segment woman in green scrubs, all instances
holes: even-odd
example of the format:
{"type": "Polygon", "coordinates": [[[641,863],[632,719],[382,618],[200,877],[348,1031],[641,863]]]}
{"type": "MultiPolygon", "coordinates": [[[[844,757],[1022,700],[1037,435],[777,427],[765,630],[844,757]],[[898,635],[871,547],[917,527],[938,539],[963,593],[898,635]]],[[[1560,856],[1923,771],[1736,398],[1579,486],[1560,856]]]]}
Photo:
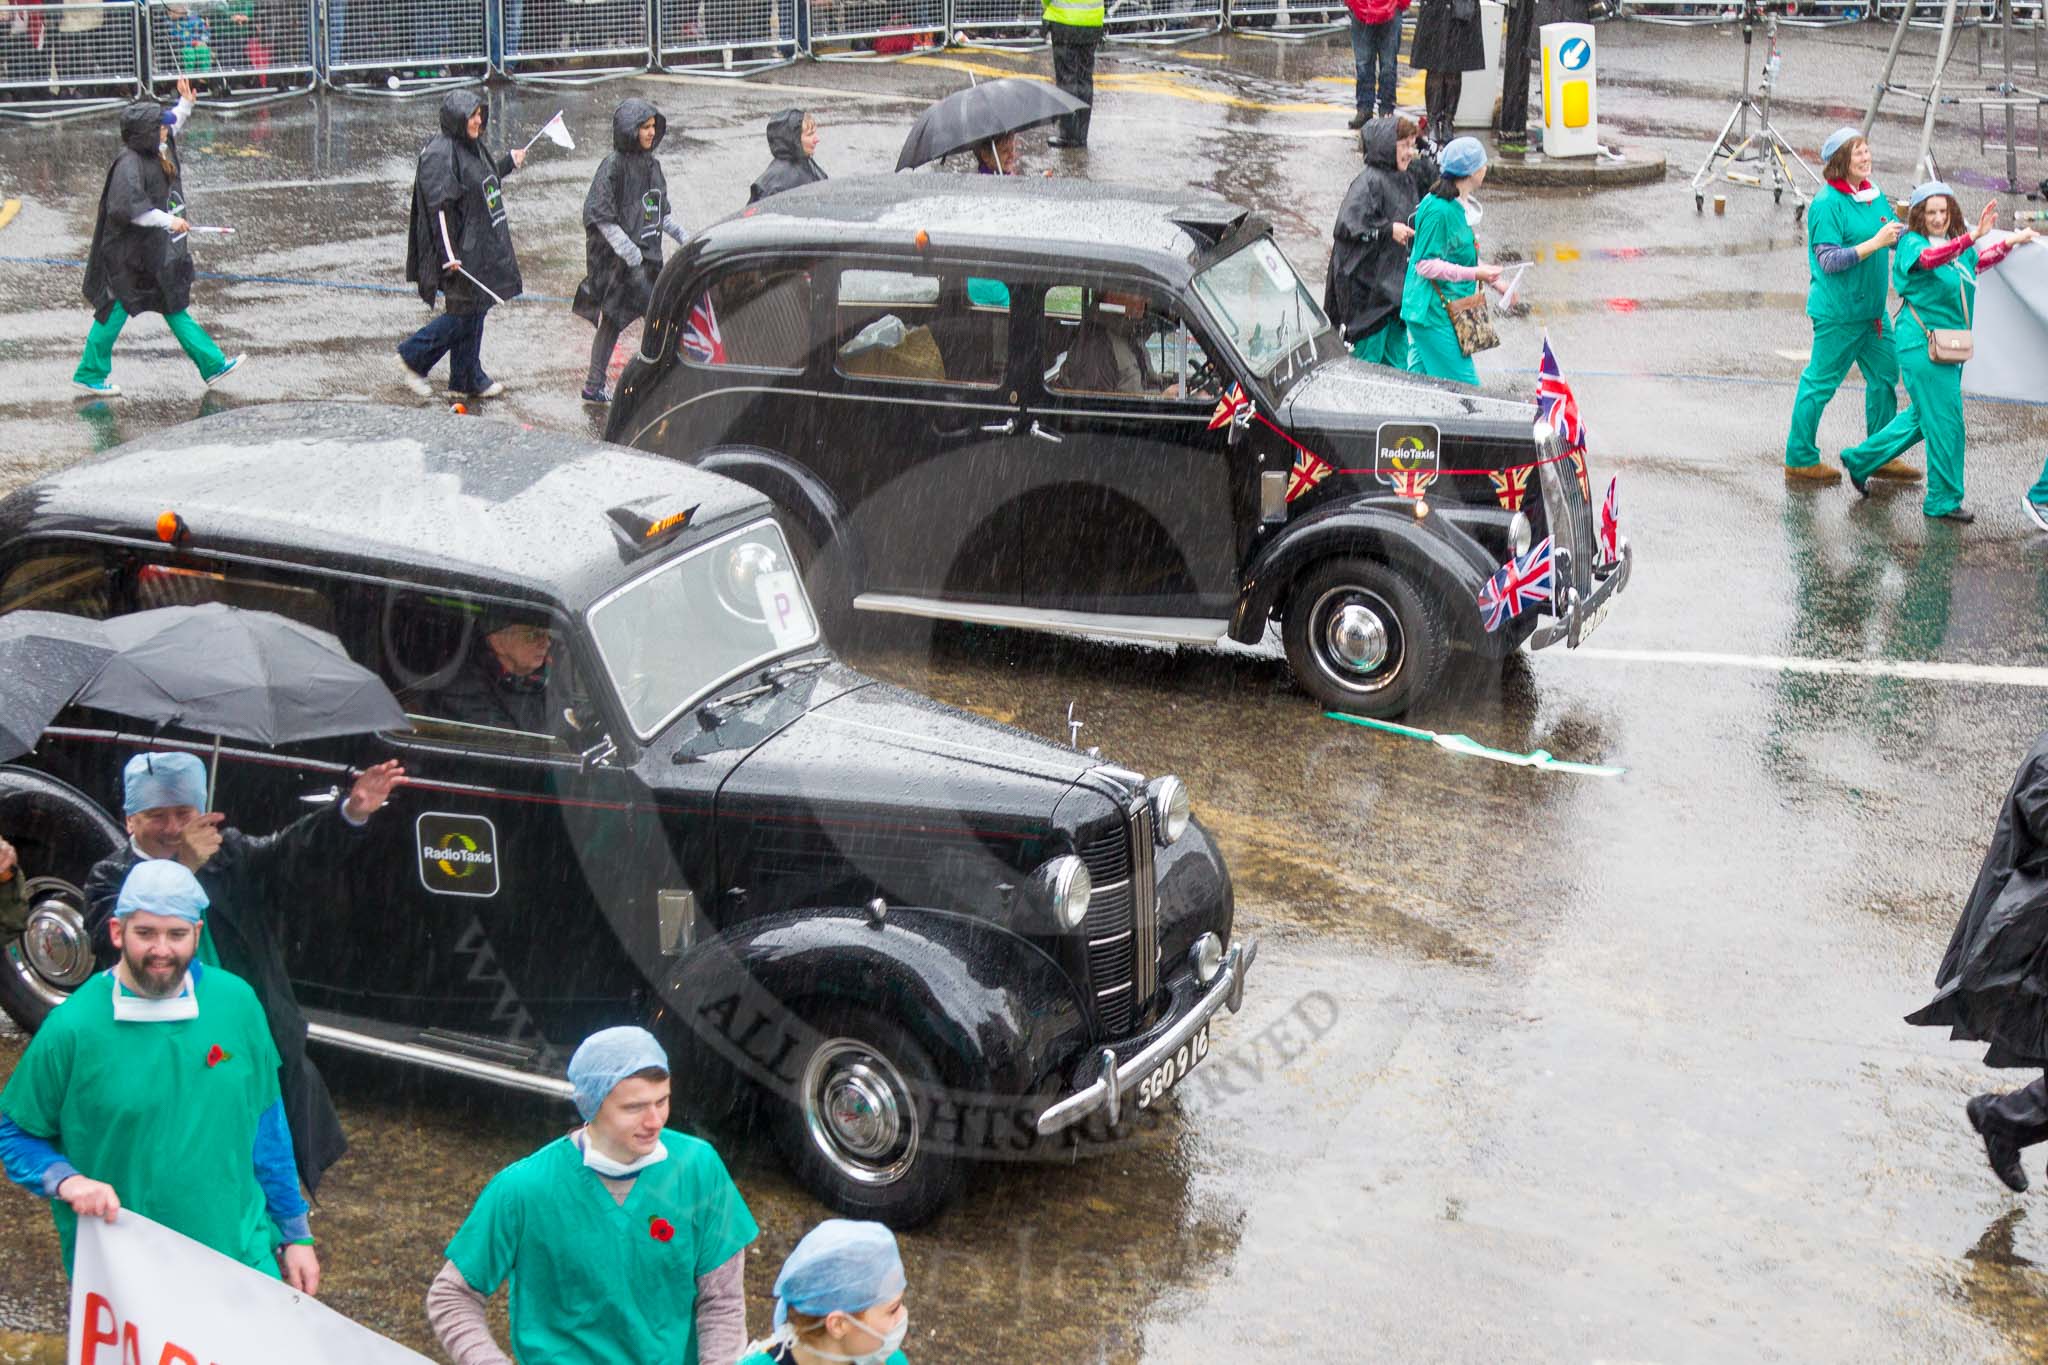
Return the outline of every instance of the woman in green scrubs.
{"type": "Polygon", "coordinates": [[[1927,517],[1969,523],[1975,515],[1961,507],[1966,434],[1961,399],[1961,365],[1935,362],[1928,354],[1927,332],[1931,330],[1966,330],[1971,326],[1977,272],[1995,266],[2012,246],[2034,239],[2031,229],[1979,252],[1975,241],[1995,228],[1996,202],[1985,205],[1975,230],[1951,237],[1963,224],[1960,207],[1951,188],[1933,180],[1916,188],[1910,201],[1906,232],[1900,239],[1893,259],[1892,282],[1903,300],[1894,321],[1899,364],[1911,404],[1880,431],[1842,453],[1842,463],[1858,493],[1867,495],[1867,481],[1877,469],[1925,438],[1927,445],[1927,485],[1922,509],[1927,517]]]}
{"type": "MultiPolygon", "coordinates": [[[[1853,365],[1861,371],[1865,386],[1864,407],[1866,438],[1880,432],[1896,414],[1899,371],[1892,333],[1886,321],[1892,248],[1904,230],[1884,193],[1870,178],[1873,157],[1866,139],[1855,128],[1843,127],[1822,144],[1826,184],[1807,211],[1810,286],[1806,309],[1813,325],[1813,349],[1798,386],[1783,458],[1787,477],[1826,483],[1839,482],[1839,471],[1821,462],[1816,435],[1822,413],[1853,365]]],[[[1919,472],[1901,461],[1881,469],[1881,476],[1918,480],[1919,472]]]]}
{"type": "Polygon", "coordinates": [[[875,1222],[829,1219],[813,1228],[794,1248],[775,1279],[774,1335],[738,1365],[908,1365],[901,1348],[907,1334],[906,1279],[896,1241],[887,1227],[875,1222]]]}
{"type": "Polygon", "coordinates": [[[1414,373],[1454,380],[1476,387],[1479,381],[1471,357],[1461,352],[1446,303],[1475,294],[1481,282],[1492,284],[1502,275],[1500,266],[1479,262],[1474,231],[1483,211],[1472,194],[1485,180],[1487,157],[1477,138],[1457,137],[1446,146],[1439,161],[1441,179],[1416,207],[1413,220],[1414,233],[1399,313],[1408,333],[1407,369],[1414,373]]]}

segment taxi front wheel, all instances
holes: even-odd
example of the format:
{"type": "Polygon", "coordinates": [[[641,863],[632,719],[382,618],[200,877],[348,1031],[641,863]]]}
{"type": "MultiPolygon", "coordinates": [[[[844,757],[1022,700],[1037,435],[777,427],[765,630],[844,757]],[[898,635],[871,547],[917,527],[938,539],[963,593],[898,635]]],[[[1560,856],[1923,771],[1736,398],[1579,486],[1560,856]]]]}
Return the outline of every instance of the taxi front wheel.
{"type": "Polygon", "coordinates": [[[0,1009],[30,1033],[96,969],[94,949],[85,929],[86,904],[82,889],[94,863],[120,849],[125,837],[111,818],[76,791],[44,775],[25,769],[0,769],[0,834],[14,844],[20,856],[21,893],[0,929],[0,1009]]]}
{"type": "Polygon", "coordinates": [[[1447,632],[1440,608],[1402,572],[1380,561],[1348,558],[1326,561],[1310,569],[1292,590],[1283,618],[1283,643],[1294,678],[1328,708],[1379,718],[1399,716],[1434,689],[1448,655],[1447,632]]]}

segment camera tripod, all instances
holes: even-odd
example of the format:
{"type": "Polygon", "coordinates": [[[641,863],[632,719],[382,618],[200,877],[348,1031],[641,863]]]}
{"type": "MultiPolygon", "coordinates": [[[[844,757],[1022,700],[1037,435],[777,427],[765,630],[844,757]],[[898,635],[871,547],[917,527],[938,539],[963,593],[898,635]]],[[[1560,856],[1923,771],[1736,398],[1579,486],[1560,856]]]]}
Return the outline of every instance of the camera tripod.
{"type": "Polygon", "coordinates": [[[1691,179],[1696,211],[1703,211],[1707,183],[1720,179],[1754,188],[1771,188],[1774,203],[1780,203],[1788,187],[1795,197],[1794,222],[1801,221],[1810,197],[1791,168],[1794,164],[1819,187],[1822,178],[1808,166],[1770,121],[1770,104],[1780,61],[1775,13],[1765,17],[1767,51],[1762,77],[1754,94],[1751,89],[1753,42],[1759,10],[1758,0],[1742,0],[1743,72],[1737,101],[1709,154],[1691,179]],[[1754,174],[1736,169],[1746,161],[1758,165],[1754,174]],[[1753,132],[1749,127],[1752,116],[1757,123],[1753,132]],[[1717,174],[1717,163],[1727,163],[1717,174]]]}

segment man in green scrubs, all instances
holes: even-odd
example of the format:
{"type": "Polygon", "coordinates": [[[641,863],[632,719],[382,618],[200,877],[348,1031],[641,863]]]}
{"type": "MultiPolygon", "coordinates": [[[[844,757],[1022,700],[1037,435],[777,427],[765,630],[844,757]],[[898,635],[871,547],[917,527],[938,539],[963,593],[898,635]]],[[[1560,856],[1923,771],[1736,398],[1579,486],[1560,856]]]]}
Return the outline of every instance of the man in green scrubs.
{"type": "Polygon", "coordinates": [[[613,1365],[620,1361],[728,1365],[745,1349],[744,1253],[758,1229],[714,1149],[702,1141],[666,1128],[670,1087],[667,1055],[647,1030],[622,1026],[594,1033],[573,1054],[567,1072],[586,1125],[504,1169],[490,1181],[447,1249],[447,1261],[427,1293],[427,1318],[455,1365],[503,1361],[486,1325],[484,1301],[509,1279],[512,1355],[533,1365],[613,1365]]]}
{"type": "MultiPolygon", "coordinates": [[[[1799,383],[1783,456],[1787,477],[1832,484],[1839,481],[1840,471],[1821,463],[1816,435],[1822,413],[1853,365],[1863,373],[1866,437],[1881,431],[1895,416],[1899,366],[1886,314],[1892,248],[1904,229],[1880,188],[1870,180],[1871,156],[1868,144],[1856,128],[1843,127],[1821,144],[1827,181],[1807,212],[1810,283],[1807,310],[1813,326],[1813,347],[1799,383]]],[[[1919,472],[1903,465],[1885,471],[1894,477],[1917,478],[1919,472]]]]}
{"type": "Polygon", "coordinates": [[[114,1224],[123,1208],[142,1214],[272,1277],[280,1276],[303,1293],[317,1293],[319,1274],[278,1090],[278,1060],[261,1006],[247,985],[224,969],[193,964],[207,897],[192,872],[173,860],[138,863],[119,892],[112,933],[120,959],[58,1006],[35,1035],[0,1096],[0,1156],[11,1180],[51,1200],[67,1274],[71,1271],[78,1218],[95,1216],[114,1224]]]}

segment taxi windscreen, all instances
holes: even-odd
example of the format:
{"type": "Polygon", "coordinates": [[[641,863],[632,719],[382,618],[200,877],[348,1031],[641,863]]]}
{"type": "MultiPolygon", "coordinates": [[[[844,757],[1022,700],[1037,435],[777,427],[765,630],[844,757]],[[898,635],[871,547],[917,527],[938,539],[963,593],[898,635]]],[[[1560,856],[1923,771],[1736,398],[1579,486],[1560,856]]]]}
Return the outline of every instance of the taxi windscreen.
{"type": "Polygon", "coordinates": [[[1251,371],[1264,378],[1290,351],[1328,329],[1329,321],[1281,251],[1270,239],[1261,238],[1196,275],[1193,285],[1251,371]]]}
{"type": "Polygon", "coordinates": [[[614,592],[591,608],[588,619],[597,654],[638,738],[651,739],[680,712],[723,683],[772,658],[817,643],[819,632],[792,558],[776,524],[767,520],[699,547],[614,592]]]}

